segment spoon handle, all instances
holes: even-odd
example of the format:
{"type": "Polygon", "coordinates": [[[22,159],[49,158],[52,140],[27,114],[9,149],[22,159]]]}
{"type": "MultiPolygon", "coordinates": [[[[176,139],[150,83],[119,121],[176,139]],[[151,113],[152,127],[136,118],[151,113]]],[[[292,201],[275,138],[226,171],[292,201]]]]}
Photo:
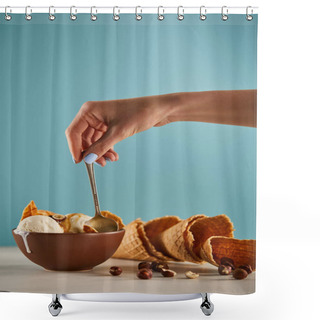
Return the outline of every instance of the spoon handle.
{"type": "Polygon", "coordinates": [[[97,191],[96,186],[94,171],[93,164],[94,163],[90,164],[85,163],[87,170],[90,182],[93,197],[95,209],[95,215],[101,215],[100,210],[97,191]]]}

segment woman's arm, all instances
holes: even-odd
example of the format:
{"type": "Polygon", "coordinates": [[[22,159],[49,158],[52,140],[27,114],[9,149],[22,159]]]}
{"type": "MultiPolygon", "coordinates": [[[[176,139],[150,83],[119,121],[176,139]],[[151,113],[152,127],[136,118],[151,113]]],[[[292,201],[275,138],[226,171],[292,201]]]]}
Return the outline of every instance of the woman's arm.
{"type": "Polygon", "coordinates": [[[168,117],[168,122],[181,121],[195,121],[222,124],[243,126],[252,127],[256,127],[256,104],[257,90],[227,90],[225,91],[214,91],[196,92],[178,93],[176,99],[176,103],[168,117]]]}
{"type": "Polygon", "coordinates": [[[177,93],[128,99],[101,101],[88,101],[80,109],[78,113],[66,130],[66,134],[70,150],[75,162],[79,162],[84,158],[87,163],[97,162],[104,167],[106,160],[118,161],[118,154],[113,150],[113,146],[121,140],[155,126],[162,126],[171,122],[180,121],[195,121],[252,127],[256,127],[256,90],[233,90],[229,91],[214,91],[177,93]]]}

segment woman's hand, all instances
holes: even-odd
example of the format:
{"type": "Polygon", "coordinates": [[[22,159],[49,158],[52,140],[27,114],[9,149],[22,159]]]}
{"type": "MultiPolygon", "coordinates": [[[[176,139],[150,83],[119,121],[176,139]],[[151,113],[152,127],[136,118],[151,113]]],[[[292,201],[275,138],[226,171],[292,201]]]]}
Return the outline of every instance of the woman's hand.
{"type": "Polygon", "coordinates": [[[103,101],[91,101],[83,104],[78,113],[65,132],[68,142],[69,148],[76,164],[83,160],[88,163],[96,162],[104,167],[107,161],[116,161],[120,158],[113,148],[115,144],[122,140],[135,134],[155,126],[161,126],[170,122],[168,118],[175,99],[174,93],[169,95],[154,96],[130,99],[103,101]]]}

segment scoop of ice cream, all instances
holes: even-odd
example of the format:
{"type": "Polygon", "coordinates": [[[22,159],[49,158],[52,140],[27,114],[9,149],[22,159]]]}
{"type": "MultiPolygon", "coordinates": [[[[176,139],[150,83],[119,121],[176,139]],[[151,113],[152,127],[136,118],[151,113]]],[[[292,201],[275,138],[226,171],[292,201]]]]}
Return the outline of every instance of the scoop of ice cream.
{"type": "Polygon", "coordinates": [[[79,213],[75,213],[77,214],[71,214],[67,215],[69,219],[70,224],[70,228],[68,232],[75,233],[83,233],[84,231],[84,229],[83,228],[85,223],[92,218],[92,217],[79,213]]]}
{"type": "Polygon", "coordinates": [[[17,227],[17,230],[25,231],[29,232],[50,233],[63,233],[64,231],[62,227],[55,220],[48,216],[36,215],[35,216],[31,216],[26,218],[21,221],[17,227]]]}

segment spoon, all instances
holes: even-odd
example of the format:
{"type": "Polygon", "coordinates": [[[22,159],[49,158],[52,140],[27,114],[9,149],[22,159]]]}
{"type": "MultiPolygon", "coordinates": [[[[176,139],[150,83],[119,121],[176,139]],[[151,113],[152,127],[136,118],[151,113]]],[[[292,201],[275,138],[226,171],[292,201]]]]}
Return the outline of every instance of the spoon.
{"type": "Polygon", "coordinates": [[[85,163],[86,165],[91,187],[93,197],[95,209],[95,216],[91,219],[85,223],[89,225],[95,229],[99,232],[109,232],[118,231],[119,227],[116,221],[110,218],[103,217],[101,214],[100,209],[96,187],[93,164],[94,163],[90,164],[85,163]]]}

